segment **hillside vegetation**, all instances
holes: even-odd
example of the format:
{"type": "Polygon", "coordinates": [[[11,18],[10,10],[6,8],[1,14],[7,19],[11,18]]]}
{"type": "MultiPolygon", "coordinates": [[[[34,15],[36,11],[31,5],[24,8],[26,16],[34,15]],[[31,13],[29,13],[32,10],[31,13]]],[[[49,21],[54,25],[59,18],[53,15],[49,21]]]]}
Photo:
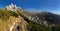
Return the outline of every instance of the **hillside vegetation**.
{"type": "Polygon", "coordinates": [[[4,9],[0,9],[0,17],[2,20],[6,20],[10,18],[10,16],[18,17],[19,15],[16,13],[12,11],[8,11],[7,9],[3,10],[4,9]]]}

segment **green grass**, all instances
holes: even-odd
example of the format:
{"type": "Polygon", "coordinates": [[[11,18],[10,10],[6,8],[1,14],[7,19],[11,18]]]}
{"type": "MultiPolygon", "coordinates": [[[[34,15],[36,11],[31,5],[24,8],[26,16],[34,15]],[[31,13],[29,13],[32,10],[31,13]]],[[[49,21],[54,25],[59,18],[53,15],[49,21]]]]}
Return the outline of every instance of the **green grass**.
{"type": "Polygon", "coordinates": [[[7,10],[5,9],[6,10],[0,9],[0,17],[2,20],[6,20],[10,18],[10,16],[18,17],[16,16],[18,16],[18,14],[12,11],[7,10]]]}

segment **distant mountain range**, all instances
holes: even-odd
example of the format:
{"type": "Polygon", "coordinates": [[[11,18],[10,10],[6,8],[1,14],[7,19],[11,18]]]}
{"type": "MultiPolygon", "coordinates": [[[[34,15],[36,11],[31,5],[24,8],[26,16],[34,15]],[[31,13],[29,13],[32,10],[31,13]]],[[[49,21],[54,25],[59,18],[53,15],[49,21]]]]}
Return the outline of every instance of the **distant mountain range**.
{"type": "Polygon", "coordinates": [[[36,13],[37,17],[41,20],[47,21],[48,24],[60,24],[60,15],[58,15],[48,12],[39,12],[41,13],[36,13]]]}

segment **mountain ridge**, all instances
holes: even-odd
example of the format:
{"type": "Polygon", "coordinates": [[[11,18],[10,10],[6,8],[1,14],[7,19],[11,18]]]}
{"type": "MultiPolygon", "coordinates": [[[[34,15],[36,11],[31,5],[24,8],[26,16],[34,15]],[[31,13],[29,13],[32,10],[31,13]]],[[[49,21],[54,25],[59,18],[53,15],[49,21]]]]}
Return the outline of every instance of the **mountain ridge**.
{"type": "Polygon", "coordinates": [[[0,9],[0,19],[1,19],[0,21],[2,21],[0,22],[1,26],[0,26],[1,28],[0,29],[1,29],[0,31],[20,31],[21,30],[21,31],[52,31],[52,29],[54,29],[56,24],[59,25],[60,23],[59,22],[60,22],[60,15],[57,15],[49,12],[40,12],[41,13],[29,12],[24,10],[17,7],[15,5],[12,4],[6,8],[3,9],[0,9]],[[7,22],[7,21],[10,21],[10,22],[7,22]],[[2,26],[2,25],[5,25],[5,26],[2,26]],[[8,27],[7,29],[6,27],[8,27]],[[51,27],[50,27],[51,24],[51,27]],[[11,7],[11,8],[10,8],[11,7]],[[19,22],[20,21],[20,22],[19,22]],[[52,27],[53,27],[53,28],[52,27]],[[52,29],[51,29],[52,28],[52,29]]]}

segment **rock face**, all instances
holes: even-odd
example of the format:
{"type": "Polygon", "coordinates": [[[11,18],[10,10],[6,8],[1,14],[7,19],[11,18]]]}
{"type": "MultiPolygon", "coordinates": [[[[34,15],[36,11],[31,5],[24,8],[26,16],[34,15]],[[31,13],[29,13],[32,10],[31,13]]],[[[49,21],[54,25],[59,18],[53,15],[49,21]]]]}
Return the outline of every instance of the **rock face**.
{"type": "Polygon", "coordinates": [[[12,2],[11,5],[5,7],[9,10],[13,11],[14,10],[15,11],[17,9],[17,6],[13,4],[12,2]],[[15,10],[14,9],[15,9],[15,10]]]}

